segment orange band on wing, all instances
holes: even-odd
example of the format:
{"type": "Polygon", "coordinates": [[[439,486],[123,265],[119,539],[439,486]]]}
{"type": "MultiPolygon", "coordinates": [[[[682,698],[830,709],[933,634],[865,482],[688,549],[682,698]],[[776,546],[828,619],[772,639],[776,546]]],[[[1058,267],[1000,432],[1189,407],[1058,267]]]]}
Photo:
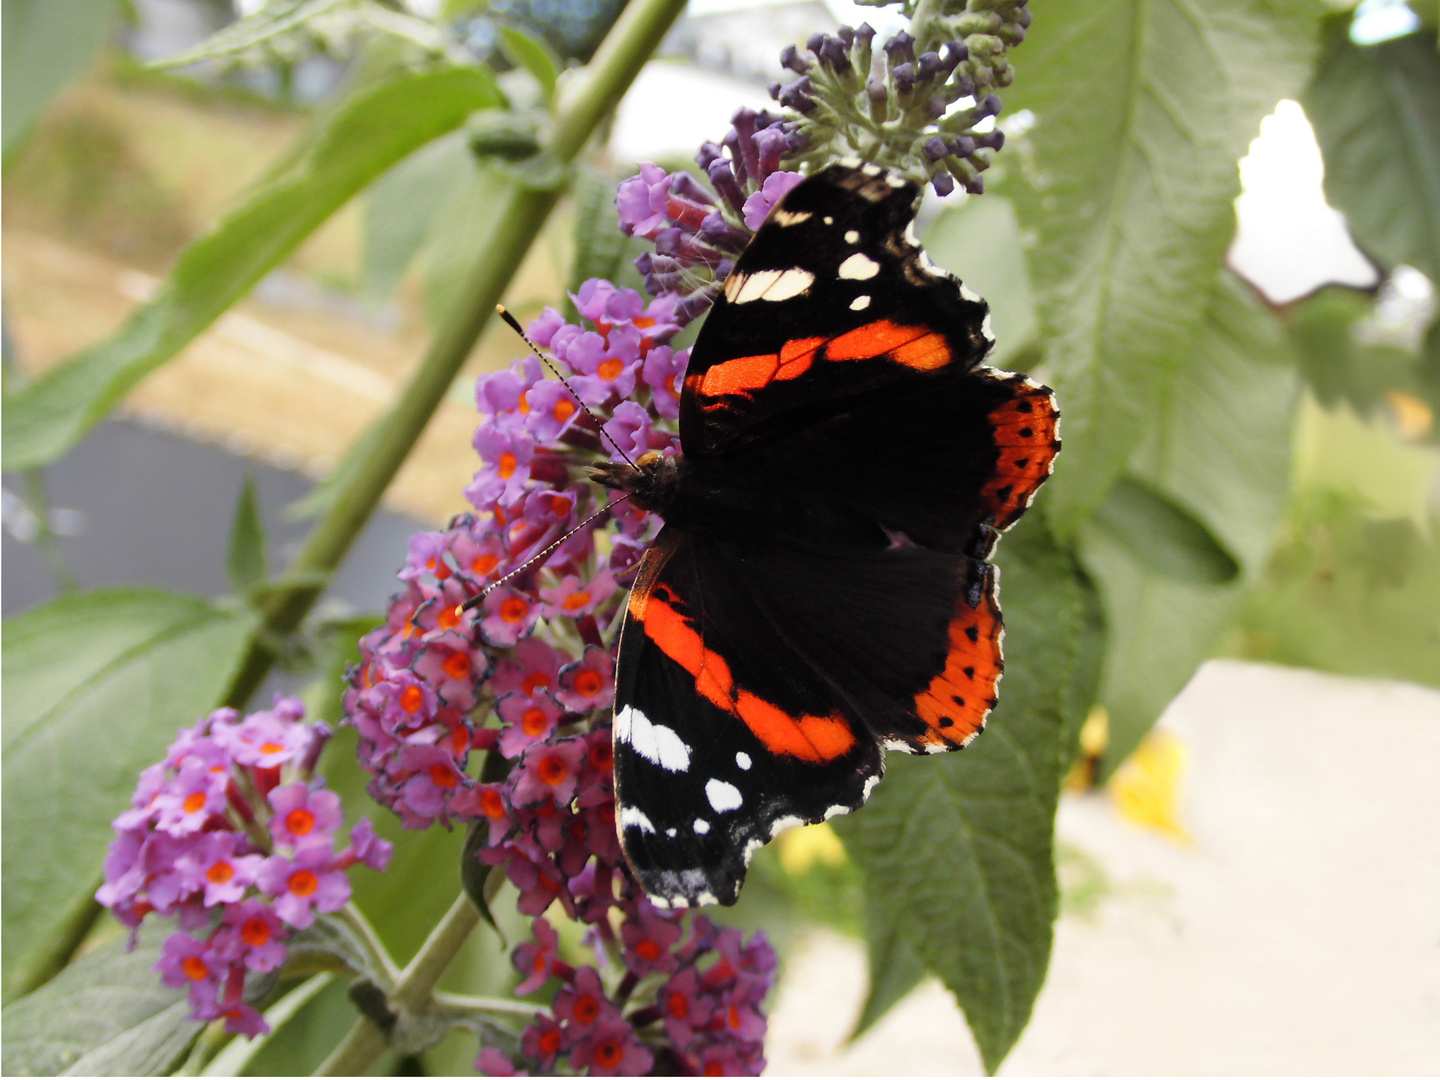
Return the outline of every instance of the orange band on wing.
{"type": "Polygon", "coordinates": [[[999,454],[994,475],[981,490],[980,495],[990,506],[995,528],[1006,529],[1023,513],[1041,484],[1049,477],[1060,445],[1057,433],[1059,417],[1053,394],[1045,387],[1030,383],[1022,386],[1018,395],[993,409],[988,417],[994,429],[994,438],[999,454]]]}
{"type": "MultiPolygon", "coordinates": [[[[672,602],[673,594],[662,584],[647,597],[640,617],[645,634],[669,657],[695,678],[697,691],[718,708],[739,718],[771,752],[818,763],[841,757],[857,743],[849,724],[841,717],[792,716],[776,706],[745,690],[736,691],[729,665],[721,655],[705,647],[699,634],[672,602]]],[[[631,615],[637,612],[632,604],[631,615]]]]}
{"type": "Polygon", "coordinates": [[[698,386],[699,392],[707,396],[737,395],[762,388],[775,380],[789,380],[797,378],[806,372],[813,362],[818,349],[826,340],[820,337],[787,341],[778,354],[764,354],[733,359],[713,366],[701,376],[698,386]]]}
{"type": "Polygon", "coordinates": [[[838,361],[868,359],[888,355],[897,362],[919,370],[933,370],[950,363],[951,352],[943,336],[924,327],[904,326],[888,320],[879,320],[860,327],[830,341],[826,348],[826,359],[838,361]]]}
{"type": "Polygon", "coordinates": [[[996,702],[996,690],[1003,668],[1001,648],[1001,621],[992,586],[987,588],[978,609],[971,609],[962,597],[949,628],[949,646],[945,667],[914,700],[916,714],[924,721],[929,729],[918,741],[927,748],[948,749],[966,745],[984,728],[987,715],[996,702]]]}

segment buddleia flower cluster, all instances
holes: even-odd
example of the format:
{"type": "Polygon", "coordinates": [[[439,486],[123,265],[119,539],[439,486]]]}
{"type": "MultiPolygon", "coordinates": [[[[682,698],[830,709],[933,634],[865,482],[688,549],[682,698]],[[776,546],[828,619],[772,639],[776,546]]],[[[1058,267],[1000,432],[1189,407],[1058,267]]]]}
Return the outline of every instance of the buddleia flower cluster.
{"type": "Polygon", "coordinates": [[[324,724],[304,724],[304,706],[294,697],[277,697],[272,709],[242,717],[234,709],[220,709],[180,733],[162,760],[143,772],[128,809],[113,821],[115,836],[104,864],[104,882],[95,897],[124,924],[136,929],[150,915],[176,919],[181,929],[167,937],[155,969],[167,985],[186,988],[194,1020],[224,1020],[227,1031],[252,1036],[268,1031],[265,1021],[247,1000],[247,978],[276,971],[286,962],[288,938],[313,924],[318,914],[339,911],[352,895],[347,872],[357,862],[382,871],[391,857],[391,844],[377,837],[364,817],[350,831],[347,845],[335,850],[344,815],[338,798],[313,771],[330,732],[324,724]]]}
{"type": "Polygon", "coordinates": [[[483,1047],[476,1068],[500,1075],[522,1068],[553,1071],[560,1060],[598,1076],[668,1071],[751,1073],[763,1068],[764,1001],[776,962],[762,935],[749,941],[702,918],[656,909],[626,870],[617,837],[609,711],[614,698],[615,646],[625,591],[659,522],[588,480],[587,465],[676,449],[679,399],[688,353],[668,344],[680,329],[682,297],[667,292],[650,301],[599,279],[586,282],[572,298],[582,320],[572,324],[549,308],[528,326],[528,336],[551,356],[569,386],[549,377],[534,356],[478,380],[475,399],[482,418],[473,441],[483,463],[465,493],[474,508],[442,530],[415,535],[384,625],[365,637],[345,698],[346,722],[356,728],[372,795],[412,828],[459,822],[471,829],[467,850],[482,864],[504,874],[519,892],[518,911],[534,918],[533,941],[515,949],[522,995],[553,981],[553,1010],[524,1029],[519,1063],[492,1047],[483,1047]],[[577,967],[559,956],[557,934],[546,916],[557,911],[582,924],[598,962],[577,967]],[[470,758],[481,751],[487,756],[479,770],[470,758]]]}
{"type": "Polygon", "coordinates": [[[984,192],[982,173],[990,166],[990,152],[1002,147],[1004,135],[985,122],[999,115],[1003,103],[995,91],[1014,80],[1008,50],[1022,42],[1031,19],[1025,0],[971,0],[956,12],[943,11],[918,30],[924,41],[902,31],[875,48],[875,30],[865,23],[858,28],[843,26],[834,34],[817,33],[808,39],[804,52],[791,45],[781,54],[781,64],[798,78],[772,84],[770,93],[780,104],[799,113],[793,130],[813,152],[799,155],[805,161],[815,154],[833,155],[847,148],[868,161],[908,174],[918,182],[930,181],[938,195],[948,195],[958,184],[971,194],[984,192]]]}

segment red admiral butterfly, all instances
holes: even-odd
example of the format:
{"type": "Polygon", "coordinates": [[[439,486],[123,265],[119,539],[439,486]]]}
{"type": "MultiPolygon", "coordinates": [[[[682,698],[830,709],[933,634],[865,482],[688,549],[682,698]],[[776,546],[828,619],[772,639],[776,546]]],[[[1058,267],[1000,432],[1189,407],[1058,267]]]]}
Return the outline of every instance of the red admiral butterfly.
{"type": "Polygon", "coordinates": [[[1018,519],[1050,472],[1059,446],[1056,402],[1047,387],[981,364],[993,344],[986,303],[928,260],[912,234],[918,187],[873,165],[834,165],[801,182],[782,199],[736,263],[694,346],[680,401],[681,455],[599,466],[594,476],[666,522],[638,569],[621,634],[614,719],[617,812],[623,850],[642,887],[662,906],[735,902],[752,853],[788,825],[818,822],[861,806],[883,774],[885,749],[928,753],[962,748],[982,730],[1002,672],[998,570],[987,561],[1001,532],[1018,519]]]}

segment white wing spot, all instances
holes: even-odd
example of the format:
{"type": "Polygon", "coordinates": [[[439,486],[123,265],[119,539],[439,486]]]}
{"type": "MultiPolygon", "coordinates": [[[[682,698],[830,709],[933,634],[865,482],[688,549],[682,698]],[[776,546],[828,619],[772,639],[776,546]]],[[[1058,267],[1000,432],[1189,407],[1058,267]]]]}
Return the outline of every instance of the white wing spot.
{"type": "Polygon", "coordinates": [[[736,753],[736,762],[738,767],[743,770],[749,770],[752,766],[752,760],[747,753],[742,751],[736,753]]]}
{"type": "Polygon", "coordinates": [[[834,220],[833,216],[825,215],[822,220],[825,225],[829,226],[834,224],[834,220]]]}
{"type": "Polygon", "coordinates": [[[867,163],[862,166],[861,170],[866,176],[875,177],[880,175],[882,171],[880,167],[871,163],[867,163]]]}
{"type": "Polygon", "coordinates": [[[880,268],[878,263],[864,254],[857,252],[849,257],[840,264],[839,275],[842,279],[867,280],[878,274],[880,268]]]}
{"type": "Polygon", "coordinates": [[[858,297],[849,305],[851,310],[858,311],[866,309],[871,304],[871,297],[867,295],[862,295],[858,297]]]}
{"type": "Polygon", "coordinates": [[[777,209],[773,215],[776,222],[783,227],[796,225],[808,220],[813,216],[810,212],[788,212],[782,209],[777,209]]]}
{"type": "MultiPolygon", "coordinates": [[[[815,281],[813,273],[798,268],[758,271],[743,278],[742,283],[735,291],[732,301],[737,304],[744,304],[759,299],[770,301],[781,301],[803,294],[815,281]]],[[[727,281],[727,296],[729,296],[729,286],[727,281]]]]}
{"type": "Polygon", "coordinates": [[[643,833],[653,834],[656,830],[648,817],[639,808],[632,806],[626,806],[621,810],[620,819],[622,827],[632,827],[637,828],[643,833]]]}
{"type": "Polygon", "coordinates": [[[845,233],[844,239],[847,243],[852,244],[858,243],[860,239],[860,233],[856,230],[850,230],[845,233]]]}
{"type": "Polygon", "coordinates": [[[904,178],[891,174],[887,174],[885,178],[887,183],[893,188],[898,189],[902,188],[907,185],[904,178]]]}
{"type": "Polygon", "coordinates": [[[770,823],[769,830],[772,839],[787,828],[803,826],[807,824],[805,820],[796,816],[786,816],[777,819],[770,823]]]}
{"type": "Polygon", "coordinates": [[[705,819],[696,818],[693,824],[693,828],[694,832],[700,835],[705,835],[709,833],[711,826],[705,819]]]}
{"type": "Polygon", "coordinates": [[[672,827],[666,829],[666,836],[670,838],[675,838],[677,835],[677,829],[672,827]]]}
{"type": "Polygon", "coordinates": [[[643,712],[633,706],[626,705],[615,717],[614,726],[616,740],[630,745],[638,755],[668,771],[679,773],[688,770],[690,763],[690,748],[673,729],[650,721],[643,712]]]}
{"type": "Polygon", "coordinates": [[[738,788],[726,782],[712,778],[706,783],[705,792],[708,800],[713,808],[718,814],[737,809],[743,804],[743,797],[738,788]]]}

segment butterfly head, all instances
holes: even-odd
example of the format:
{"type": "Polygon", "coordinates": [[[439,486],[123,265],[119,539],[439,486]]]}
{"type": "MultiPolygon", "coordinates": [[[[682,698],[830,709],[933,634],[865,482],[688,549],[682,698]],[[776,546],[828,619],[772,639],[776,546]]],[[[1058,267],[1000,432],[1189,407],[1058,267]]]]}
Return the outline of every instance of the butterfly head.
{"type": "Polygon", "coordinates": [[[629,494],[638,508],[664,515],[674,500],[679,479],[680,455],[665,455],[652,450],[640,456],[633,466],[619,462],[604,462],[591,466],[588,470],[589,477],[603,486],[629,494]]]}

